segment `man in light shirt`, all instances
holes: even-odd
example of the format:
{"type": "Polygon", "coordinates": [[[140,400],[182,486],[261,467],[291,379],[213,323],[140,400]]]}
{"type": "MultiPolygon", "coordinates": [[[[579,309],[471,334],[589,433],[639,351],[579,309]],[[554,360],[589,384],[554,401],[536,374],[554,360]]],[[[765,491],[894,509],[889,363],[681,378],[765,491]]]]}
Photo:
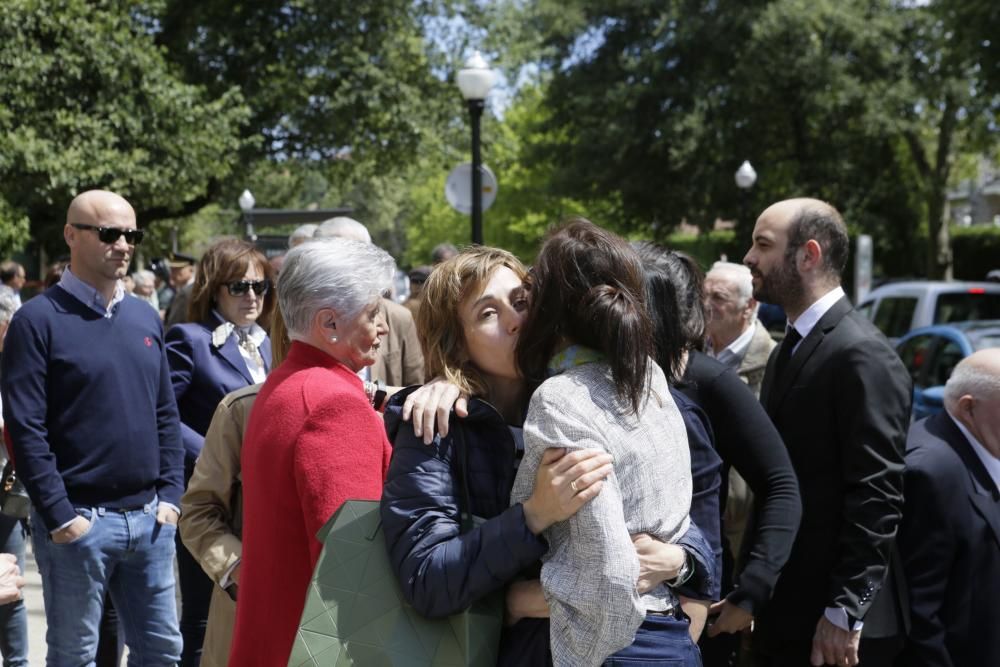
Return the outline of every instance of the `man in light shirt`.
{"type": "Polygon", "coordinates": [[[895,543],[903,505],[903,454],[910,414],[912,388],[910,376],[886,339],[869,321],[854,310],[840,285],[849,249],[848,231],[839,213],[827,203],[813,199],[790,199],[770,206],[757,218],[752,247],[743,260],[752,272],[755,299],[784,307],[790,325],[783,341],[771,357],[762,383],[761,400],[783,439],[799,481],[803,510],[801,526],[770,603],[757,615],[754,636],[755,652],[763,665],[774,667],[832,664],[873,666],[890,665],[901,649],[906,623],[902,600],[901,565],[895,543]]]}
{"type": "Polygon", "coordinates": [[[907,442],[906,503],[898,542],[908,586],[912,628],[898,665],[909,667],[956,667],[962,665],[1000,665],[1000,610],[996,598],[1000,585],[1000,347],[979,351],[958,363],[944,389],[945,410],[912,425],[907,442]]]}
{"type": "Polygon", "coordinates": [[[708,353],[722,363],[736,371],[753,392],[755,396],[759,396],[761,383],[770,353],[776,345],[767,330],[757,319],[758,302],[753,298],[753,287],[751,271],[745,266],[729,262],[718,261],[714,264],[707,274],[704,283],[705,302],[709,317],[706,328],[708,336],[708,353]]]}

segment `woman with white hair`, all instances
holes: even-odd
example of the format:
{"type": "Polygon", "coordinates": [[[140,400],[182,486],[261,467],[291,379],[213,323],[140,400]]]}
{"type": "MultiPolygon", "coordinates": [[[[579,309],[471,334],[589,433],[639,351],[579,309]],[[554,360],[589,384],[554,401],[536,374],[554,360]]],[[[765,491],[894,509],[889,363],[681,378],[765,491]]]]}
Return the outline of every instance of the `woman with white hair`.
{"type": "Polygon", "coordinates": [[[390,285],[395,266],[391,256],[375,246],[340,238],[302,244],[288,252],[278,289],[279,306],[292,343],[284,362],[270,373],[253,406],[243,443],[242,462],[245,524],[240,578],[238,582],[237,613],[230,665],[270,667],[288,662],[311,574],[322,549],[316,533],[347,499],[379,499],[391,452],[377,404],[381,397],[367,394],[358,372],[375,362],[381,338],[388,332],[381,307],[381,295],[390,285]]]}

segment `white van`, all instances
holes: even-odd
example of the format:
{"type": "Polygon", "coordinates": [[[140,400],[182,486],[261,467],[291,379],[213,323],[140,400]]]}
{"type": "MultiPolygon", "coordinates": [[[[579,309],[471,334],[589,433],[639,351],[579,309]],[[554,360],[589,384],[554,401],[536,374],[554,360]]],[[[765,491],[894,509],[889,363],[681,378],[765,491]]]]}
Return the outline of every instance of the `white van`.
{"type": "Polygon", "coordinates": [[[858,311],[870,319],[893,343],[912,329],[925,326],[972,320],[1000,319],[1000,283],[990,282],[920,281],[907,281],[885,284],[870,292],[857,307],[858,311]]]}

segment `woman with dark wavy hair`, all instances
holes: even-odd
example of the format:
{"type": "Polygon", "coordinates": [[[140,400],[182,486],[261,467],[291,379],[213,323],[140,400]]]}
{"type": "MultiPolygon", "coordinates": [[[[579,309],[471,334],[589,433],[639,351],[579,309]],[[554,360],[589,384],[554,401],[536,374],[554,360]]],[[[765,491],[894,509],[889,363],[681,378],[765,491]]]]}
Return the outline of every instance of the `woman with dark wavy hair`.
{"type": "MultiPolygon", "coordinates": [[[[780,436],[754,394],[733,370],[704,353],[706,318],[702,285],[704,276],[692,257],[648,242],[637,247],[644,269],[648,298],[647,305],[654,323],[657,361],[665,368],[672,368],[676,388],[705,412],[712,430],[716,449],[724,465],[724,480],[731,466],[745,480],[754,497],[741,552],[735,554],[726,540],[719,544],[722,578],[722,601],[715,604],[711,612],[716,618],[702,644],[706,665],[727,665],[739,648],[739,636],[718,636],[750,628],[754,615],[769,601],[779,574],[790,553],[802,512],[796,476],[780,436]]],[[[736,517],[727,497],[728,485],[723,483],[718,500],[724,522],[736,517]]],[[[719,521],[713,526],[695,516],[706,535],[714,534],[716,544],[720,539],[719,521]]]]}
{"type": "MultiPolygon", "coordinates": [[[[557,446],[602,448],[614,457],[614,471],[599,495],[566,520],[543,531],[550,547],[543,559],[541,581],[550,610],[550,638],[554,665],[579,667],[637,660],[647,664],[701,666],[699,651],[689,635],[688,621],[671,586],[662,583],[641,594],[636,585],[640,567],[630,534],[645,533],[666,543],[676,542],[689,527],[692,486],[687,438],[681,414],[672,398],[665,374],[653,360],[652,325],[646,311],[642,266],[636,253],[624,240],[584,219],[573,220],[552,232],[545,241],[533,269],[533,300],[516,350],[523,375],[539,385],[532,396],[524,428],[525,453],[512,490],[512,503],[526,498],[545,449],[557,446]]],[[[694,564],[686,564],[677,578],[683,580],[694,564]]]]}

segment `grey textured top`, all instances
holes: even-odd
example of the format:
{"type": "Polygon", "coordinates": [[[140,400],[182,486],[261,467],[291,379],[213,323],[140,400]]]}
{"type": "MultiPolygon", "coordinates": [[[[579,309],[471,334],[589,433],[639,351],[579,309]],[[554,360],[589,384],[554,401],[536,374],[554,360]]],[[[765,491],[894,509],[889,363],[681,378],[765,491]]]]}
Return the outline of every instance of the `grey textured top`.
{"type": "Polygon", "coordinates": [[[542,454],[547,447],[598,448],[613,454],[614,470],[599,495],[568,520],[554,525],[544,532],[550,548],[543,560],[541,580],[551,612],[550,639],[555,667],[581,667],[600,665],[611,654],[631,644],[648,611],[663,611],[677,604],[672,592],[663,585],[640,597],[635,588],[640,566],[629,534],[646,532],[666,542],[675,542],[688,528],[692,488],[690,458],[685,427],[661,369],[651,362],[650,391],[637,417],[616,394],[607,363],[588,363],[568,370],[544,382],[533,395],[524,427],[525,453],[512,490],[512,503],[521,502],[530,496],[542,454]]]}

